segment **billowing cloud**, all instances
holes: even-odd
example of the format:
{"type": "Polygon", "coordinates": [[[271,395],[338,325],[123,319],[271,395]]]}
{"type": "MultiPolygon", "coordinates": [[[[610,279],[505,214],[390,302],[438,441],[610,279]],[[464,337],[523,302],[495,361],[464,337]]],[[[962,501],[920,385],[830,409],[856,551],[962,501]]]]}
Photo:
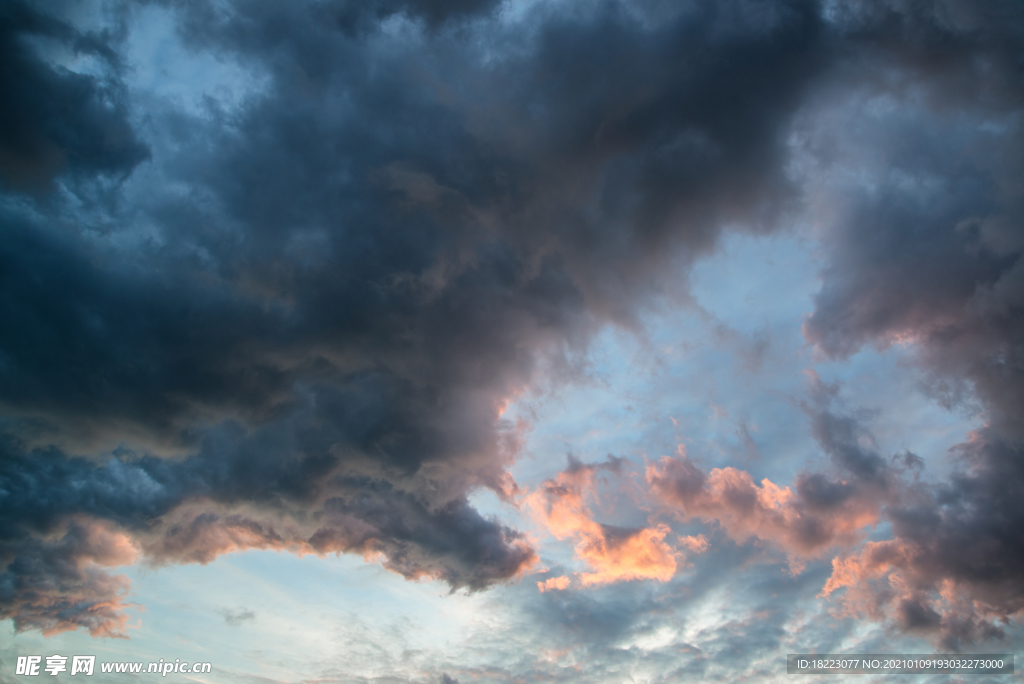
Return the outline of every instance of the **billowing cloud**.
{"type": "Polygon", "coordinates": [[[806,139],[818,150],[829,147],[835,154],[815,168],[816,182],[827,263],[804,335],[822,357],[844,360],[868,344],[883,349],[895,344],[909,345],[930,394],[949,409],[983,415],[987,424],[954,450],[955,475],[923,495],[889,505],[894,539],[838,559],[826,593],[857,585],[858,605],[891,615],[902,626],[937,635],[945,648],[956,648],[993,633],[992,620],[1020,613],[1024,588],[1013,569],[1020,563],[1022,507],[1012,492],[1024,486],[1021,463],[1024,372],[1024,205],[1021,193],[1021,104],[1019,44],[1024,18],[1020,5],[994,2],[948,4],[860,3],[851,6],[841,25],[861,37],[889,36],[863,53],[865,61],[892,60],[892,78],[872,85],[877,97],[888,98],[896,109],[865,116],[852,99],[838,98],[806,139]],[[881,159],[858,153],[865,143],[887,152],[881,159]],[[913,95],[900,84],[915,83],[913,95]],[[987,129],[982,120],[1001,123],[987,129]]]}
{"type": "Polygon", "coordinates": [[[804,405],[816,441],[829,458],[831,469],[824,472],[803,472],[797,476],[792,486],[776,484],[766,477],[757,484],[749,472],[734,467],[714,468],[706,473],[691,459],[684,445],[679,445],[675,456],[665,456],[646,468],[645,478],[654,496],[685,519],[695,518],[715,523],[732,539],[741,543],[756,538],[784,551],[794,572],[802,571],[806,561],[837,547],[849,548],[863,541],[868,530],[880,521],[885,506],[900,496],[908,496],[908,486],[900,478],[910,454],[899,454],[887,460],[870,446],[870,435],[856,419],[838,410],[834,403],[838,387],[826,385],[813,370],[808,373],[810,401],[804,405]]]}
{"type": "Polygon", "coordinates": [[[1003,637],[1001,625],[1024,612],[1024,593],[1018,570],[1020,561],[1020,526],[1009,522],[1024,514],[1018,495],[1021,455],[985,429],[972,434],[970,440],[956,448],[968,463],[968,469],[956,474],[949,483],[936,487],[930,496],[890,507],[889,516],[895,537],[891,540],[870,543],[855,552],[835,557],[832,574],[821,593],[826,597],[842,589],[843,613],[892,621],[905,629],[934,637],[943,648],[957,650],[985,639],[1003,637]]]}
{"type": "MultiPolygon", "coordinates": [[[[597,523],[587,503],[587,499],[596,495],[596,477],[602,471],[619,472],[622,467],[621,460],[612,458],[603,464],[587,465],[570,458],[570,466],[526,497],[526,504],[536,517],[555,538],[575,540],[575,555],[592,569],[587,572],[575,573],[576,580],[584,587],[641,579],[654,579],[664,582],[670,580],[685,563],[685,554],[665,538],[676,537],[664,523],[640,528],[621,528],[597,523]]],[[[571,583],[570,577],[562,576],[537,583],[541,591],[567,588],[571,583]]],[[[699,553],[707,547],[704,538],[680,537],[680,544],[693,553],[699,553]]]]}
{"type": "Polygon", "coordinates": [[[738,543],[754,538],[788,554],[791,571],[801,572],[808,560],[839,551],[832,561],[833,571],[819,595],[839,600],[840,614],[884,621],[906,631],[932,638],[944,649],[957,650],[974,643],[1004,635],[999,625],[1024,612],[1018,568],[1017,527],[1006,524],[1024,514],[1014,493],[1019,480],[1019,455],[988,428],[972,433],[969,440],[953,449],[966,465],[946,483],[930,484],[920,481],[921,457],[903,451],[886,460],[865,445],[871,438],[855,418],[836,411],[832,400],[837,389],[811,374],[812,403],[806,406],[817,441],[830,458],[831,474],[804,471],[796,477],[794,487],[777,485],[766,478],[758,485],[748,472],[729,467],[703,472],[681,447],[675,457],[666,457],[647,467],[646,478],[654,494],[685,519],[697,518],[716,525],[738,543]],[[869,531],[882,521],[891,525],[892,539],[864,542],[869,531]],[[981,506],[978,497],[986,496],[986,505],[981,506]]]}
{"type": "MultiPolygon", "coordinates": [[[[951,408],[984,415],[988,423],[958,450],[954,477],[929,489],[906,475],[930,455],[880,455],[858,421],[828,405],[828,386],[818,380],[806,413],[831,470],[798,475],[788,487],[728,466],[702,471],[683,453],[650,466],[651,492],[684,517],[712,521],[737,542],[755,538],[783,549],[793,567],[840,549],[830,596],[901,577],[901,625],[971,637],[967,625],[1019,613],[1019,503],[1024,367],[1021,165],[1020,7],[1007,2],[815,2],[811,0],[557,3],[517,8],[490,0],[159,3],[179,48],[229,62],[262,85],[231,104],[204,90],[187,109],[133,76],[131,37],[143,9],[95,0],[77,10],[62,3],[8,2],[0,12],[5,101],[0,106],[0,547],[0,613],[21,629],[87,629],[99,636],[124,633],[127,584],[104,569],[128,562],[203,563],[243,549],[362,554],[411,579],[430,578],[473,591],[521,577],[538,559],[524,536],[469,504],[482,487],[511,502],[520,490],[510,474],[527,428],[503,417],[510,400],[533,387],[579,378],[593,335],[609,324],[641,332],[644,313],[667,301],[686,301],[686,269],[714,250],[725,230],[765,235],[806,219],[815,225],[825,267],[803,334],[821,357],[841,362],[865,346],[909,345],[931,395],[951,408]],[[933,603],[948,588],[977,611],[956,623],[933,603]],[[889,546],[859,546],[877,521],[892,525],[889,546]],[[974,557],[957,552],[965,540],[979,544],[974,557]]],[[[575,541],[584,587],[644,578],[668,581],[706,541],[675,536],[664,522],[624,530],[598,523],[587,505],[595,470],[573,466],[528,496],[552,535],[575,541]]],[[[764,355],[756,343],[743,368],[761,373],[764,355]]]]}
{"type": "MultiPolygon", "coordinates": [[[[256,73],[262,86],[229,111],[214,99],[188,112],[126,81],[133,10],[64,15],[62,6],[16,4],[6,11],[6,44],[40,108],[65,90],[75,95],[52,116],[8,103],[31,136],[12,124],[2,131],[16,160],[0,212],[6,235],[0,250],[0,377],[6,448],[1,516],[12,522],[10,566],[74,515],[87,515],[116,524],[152,563],[201,562],[244,549],[361,553],[410,578],[430,577],[473,590],[515,578],[536,556],[518,533],[477,513],[467,502],[473,488],[488,487],[507,500],[517,489],[506,470],[517,454],[521,428],[500,418],[507,401],[540,379],[572,378],[592,334],[607,321],[636,326],[639,304],[676,286],[672,271],[713,248],[725,222],[768,231],[796,196],[783,172],[785,123],[821,64],[821,19],[809,2],[779,2],[758,10],[709,4],[674,13],[648,7],[646,19],[612,2],[581,13],[567,7],[535,8],[514,26],[489,2],[280,3],[242,0],[167,6],[178,42],[256,73]],[[71,53],[97,55],[104,76],[73,73],[33,38],[54,35],[71,53]],[[29,168],[43,168],[49,194],[24,194],[29,168]],[[49,164],[48,150],[58,150],[68,163],[49,164]]],[[[667,577],[675,566],[664,528],[622,535],[609,529],[591,539],[596,582],[642,574],[667,577]],[[634,550],[652,554],[638,566],[634,550]]],[[[9,615],[21,610],[16,588],[5,599],[9,615]]]]}
{"type": "Polygon", "coordinates": [[[53,178],[62,174],[89,179],[97,174],[116,178],[127,174],[149,154],[130,124],[128,96],[120,77],[125,65],[118,54],[115,35],[80,31],[70,23],[31,3],[13,0],[0,9],[0,60],[5,65],[0,76],[0,87],[6,94],[0,109],[0,181],[9,188],[36,192],[50,189],[53,178]],[[33,48],[32,40],[67,60],[90,58],[99,69],[91,74],[74,72],[41,58],[33,48]]]}
{"type": "Polygon", "coordinates": [[[128,582],[124,577],[112,575],[103,568],[133,564],[138,556],[138,549],[131,538],[109,523],[76,515],[54,531],[50,538],[42,541],[27,537],[14,539],[6,538],[0,542],[0,562],[6,568],[0,576],[0,617],[12,620],[16,630],[39,629],[45,636],[84,627],[93,637],[125,637],[128,582]]]}
{"type": "Polygon", "coordinates": [[[827,481],[822,475],[811,476],[797,483],[799,495],[789,487],[776,485],[766,478],[757,485],[749,473],[732,467],[712,469],[708,474],[700,472],[681,450],[679,458],[663,457],[659,463],[648,467],[646,477],[654,493],[685,516],[716,522],[734,540],[743,542],[753,537],[771,542],[789,553],[794,569],[802,568],[800,558],[812,557],[835,545],[850,545],[864,537],[864,528],[878,522],[878,503],[850,497],[841,491],[847,483],[827,481]]]}

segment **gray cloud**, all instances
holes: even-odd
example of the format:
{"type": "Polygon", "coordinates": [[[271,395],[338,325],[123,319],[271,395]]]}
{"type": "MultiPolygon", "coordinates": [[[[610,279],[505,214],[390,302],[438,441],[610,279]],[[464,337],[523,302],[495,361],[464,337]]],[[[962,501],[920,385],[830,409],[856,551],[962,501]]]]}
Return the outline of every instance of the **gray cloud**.
{"type": "MultiPolygon", "coordinates": [[[[892,77],[871,87],[901,106],[890,113],[864,117],[837,138],[833,132],[814,140],[818,150],[831,149],[831,160],[819,169],[839,178],[843,166],[870,174],[873,186],[831,188],[836,211],[824,240],[829,254],[822,287],[803,332],[829,358],[846,358],[867,344],[883,348],[901,341],[912,341],[929,391],[948,408],[983,412],[989,424],[953,451],[958,460],[957,474],[923,497],[894,504],[890,512],[896,541],[862,557],[864,576],[888,566],[904,573],[916,594],[903,597],[897,621],[908,630],[937,634],[943,648],[957,648],[1000,633],[991,621],[1020,613],[1024,588],[1011,569],[1019,563],[1021,507],[1009,493],[1024,484],[1019,466],[1022,446],[1024,307],[1024,261],[1024,207],[1017,186],[1021,177],[1021,39],[1024,17],[1019,4],[986,2],[925,5],[866,3],[851,5],[842,25],[855,35],[877,41],[865,59],[895,59],[892,77]],[[963,595],[939,615],[930,604],[945,581],[963,595]],[[882,167],[849,151],[864,143],[886,150],[882,167]],[[987,128],[983,121],[1007,122],[987,128]]],[[[877,458],[856,449],[839,455],[868,474],[883,465],[877,458]]],[[[832,423],[830,432],[846,430],[841,423],[832,423]]]]}
{"type": "Polygon", "coordinates": [[[4,65],[0,78],[0,86],[6,95],[0,109],[0,178],[8,188],[33,191],[45,190],[56,175],[67,173],[88,177],[97,174],[124,176],[148,156],[147,149],[132,129],[126,92],[120,77],[123,66],[116,51],[116,29],[101,34],[79,31],[67,22],[30,3],[13,0],[0,9],[0,58],[4,65]],[[41,59],[30,39],[49,41],[48,47],[75,56],[89,56],[102,66],[104,74],[99,76],[75,73],[41,59]]]}
{"type": "Polygon", "coordinates": [[[136,553],[129,538],[110,524],[76,516],[67,521],[51,538],[42,540],[24,534],[13,538],[7,533],[0,542],[0,559],[5,569],[0,575],[0,617],[12,620],[16,631],[39,628],[46,635],[83,627],[96,637],[124,637],[126,598],[130,584],[124,577],[112,575],[101,568],[129,564],[135,561],[136,553]]]}
{"type": "Polygon", "coordinates": [[[256,613],[251,610],[243,608],[237,609],[223,609],[222,614],[227,625],[235,627],[240,626],[246,622],[252,621],[256,619],[256,613]]]}

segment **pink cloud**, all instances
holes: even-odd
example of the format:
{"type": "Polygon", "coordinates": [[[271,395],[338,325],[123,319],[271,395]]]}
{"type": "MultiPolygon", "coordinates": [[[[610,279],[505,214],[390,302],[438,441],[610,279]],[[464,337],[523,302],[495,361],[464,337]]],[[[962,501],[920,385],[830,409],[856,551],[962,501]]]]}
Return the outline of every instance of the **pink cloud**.
{"type": "Polygon", "coordinates": [[[542,593],[549,590],[563,590],[569,587],[571,581],[569,577],[565,576],[559,576],[561,577],[551,578],[542,582],[538,581],[537,584],[538,588],[542,593]]]}
{"type": "Polygon", "coordinates": [[[731,539],[742,543],[753,537],[776,545],[789,556],[791,569],[796,573],[803,569],[804,560],[820,556],[827,549],[837,546],[849,547],[863,539],[865,528],[877,524],[884,499],[880,492],[844,481],[830,482],[810,475],[798,480],[797,492],[788,486],[779,486],[765,477],[758,485],[748,472],[731,467],[713,469],[705,474],[688,458],[684,446],[679,446],[676,457],[664,456],[658,463],[647,466],[646,480],[655,496],[685,519],[694,518],[717,523],[731,539]]]}
{"type": "Polygon", "coordinates": [[[127,565],[135,562],[138,556],[137,546],[127,534],[110,523],[81,516],[76,516],[69,520],[55,538],[43,544],[23,550],[22,563],[31,564],[34,572],[20,577],[17,591],[12,602],[5,605],[0,617],[12,619],[16,632],[37,628],[46,636],[84,628],[94,637],[124,638],[128,617],[125,611],[131,604],[125,600],[131,587],[127,577],[109,574],[103,568],[127,565]]]}
{"type": "MultiPolygon", "coordinates": [[[[619,530],[597,523],[585,499],[594,492],[597,467],[574,465],[545,483],[526,497],[527,506],[551,534],[559,539],[575,539],[575,555],[590,567],[591,571],[576,573],[577,580],[582,586],[587,587],[640,579],[653,579],[664,582],[672,578],[685,561],[683,553],[666,541],[671,531],[666,524],[658,524],[638,529],[619,530]]],[[[537,584],[542,591],[569,587],[568,577],[559,577],[537,584]]],[[[681,538],[681,543],[692,552],[700,552],[707,546],[702,538],[681,538]]]]}

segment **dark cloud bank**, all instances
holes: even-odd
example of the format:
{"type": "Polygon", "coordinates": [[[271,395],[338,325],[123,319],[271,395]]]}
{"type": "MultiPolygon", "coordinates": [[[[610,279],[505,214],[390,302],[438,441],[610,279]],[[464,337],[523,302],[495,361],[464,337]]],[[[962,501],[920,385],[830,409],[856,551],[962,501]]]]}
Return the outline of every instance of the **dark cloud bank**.
{"type": "MultiPolygon", "coordinates": [[[[869,567],[899,568],[912,586],[898,600],[903,628],[940,634],[952,646],[994,633],[996,622],[1024,609],[1022,581],[1024,322],[1021,111],[1024,94],[1024,10],[1015,2],[602,2],[539,7],[512,21],[508,6],[475,0],[286,3],[238,0],[226,3],[166,3],[186,49],[213,54],[260,75],[263,85],[234,109],[209,100],[193,115],[128,88],[127,33],[136,9],[110,5],[105,29],[87,29],[63,3],[6,3],[0,11],[3,99],[0,103],[0,451],[0,614],[20,628],[116,635],[123,628],[127,582],[103,568],[142,559],[155,563],[207,562],[224,552],[248,548],[364,553],[407,577],[433,577],[474,591],[517,576],[537,558],[521,534],[475,511],[466,495],[480,486],[510,498],[516,489],[508,474],[521,432],[500,417],[504,403],[542,376],[571,378],[592,333],[606,323],[637,327],[637,313],[663,295],[679,296],[679,270],[712,249],[723,229],[774,232],[804,213],[820,178],[827,178],[826,271],[804,335],[825,357],[844,358],[866,346],[912,341],[931,392],[953,410],[982,410],[989,423],[959,447],[954,478],[898,501],[884,492],[905,469],[849,445],[852,427],[819,406],[814,430],[824,450],[854,476],[848,488],[807,474],[797,487],[808,511],[882,501],[895,536],[891,547],[871,547],[848,559],[871,582],[869,567]],[[966,608],[941,619],[928,598],[950,585],[966,608]],[[845,182],[844,172],[865,168],[871,183],[845,182]],[[92,70],[70,71],[69,58],[90,58],[92,70]]],[[[811,550],[824,542],[805,529],[785,539],[811,550]]],[[[703,484],[680,470],[676,492],[703,484]]]]}

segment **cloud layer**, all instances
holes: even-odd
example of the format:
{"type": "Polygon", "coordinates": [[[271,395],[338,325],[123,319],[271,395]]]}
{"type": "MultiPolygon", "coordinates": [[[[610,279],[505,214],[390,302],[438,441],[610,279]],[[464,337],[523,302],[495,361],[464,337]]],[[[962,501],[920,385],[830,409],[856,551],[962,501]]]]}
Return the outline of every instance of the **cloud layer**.
{"type": "MultiPolygon", "coordinates": [[[[1024,395],[1024,284],[1021,177],[1022,9],[1013,2],[691,2],[563,2],[524,8],[488,0],[346,2],[87,3],[85,8],[17,0],[0,9],[4,101],[0,106],[0,529],[0,614],[21,629],[87,629],[96,636],[123,634],[128,585],[105,569],[131,563],[201,563],[244,549],[361,554],[410,579],[428,578],[473,591],[519,578],[539,561],[524,534],[472,507],[471,494],[486,488],[511,505],[525,496],[554,537],[571,539],[586,570],[573,580],[586,587],[639,579],[670,580],[705,542],[674,533],[667,521],[627,530],[600,524],[586,502],[598,470],[577,463],[528,494],[510,475],[528,426],[504,418],[507,405],[530,389],[579,379],[593,335],[610,324],[642,335],[644,311],[687,303],[686,273],[730,231],[766,235],[813,223],[826,267],[802,334],[821,359],[847,361],[865,347],[910,346],[930,395],[952,410],[974,412],[987,422],[957,449],[952,478],[930,486],[915,478],[924,459],[908,452],[881,455],[858,420],[834,407],[835,389],[814,377],[805,410],[829,470],[797,474],[788,487],[729,466],[703,471],[682,451],[647,468],[650,502],[715,525],[738,544],[754,538],[783,550],[794,572],[833,551],[839,554],[824,594],[845,593],[847,606],[959,645],[992,634],[992,621],[1020,614],[1024,593],[1019,578],[1024,395]],[[166,12],[182,50],[234,64],[260,84],[235,103],[201,91],[186,108],[141,83],[132,38],[145,11],[166,12]],[[879,521],[891,525],[892,539],[866,541],[879,521]]],[[[545,592],[571,586],[556,576],[540,583],[545,592]]]]}

